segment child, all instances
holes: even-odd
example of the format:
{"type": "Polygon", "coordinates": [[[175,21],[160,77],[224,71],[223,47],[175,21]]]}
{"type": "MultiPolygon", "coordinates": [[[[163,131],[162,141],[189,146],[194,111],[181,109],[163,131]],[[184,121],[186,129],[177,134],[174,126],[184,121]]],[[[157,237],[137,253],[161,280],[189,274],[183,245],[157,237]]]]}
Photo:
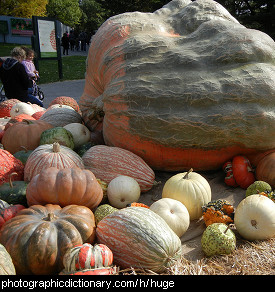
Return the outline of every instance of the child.
{"type": "Polygon", "coordinates": [[[34,64],[33,61],[35,54],[33,50],[29,48],[25,47],[22,47],[26,53],[26,59],[22,61],[22,65],[23,64],[30,79],[34,81],[33,82],[39,78],[39,73],[36,69],[34,64]]]}

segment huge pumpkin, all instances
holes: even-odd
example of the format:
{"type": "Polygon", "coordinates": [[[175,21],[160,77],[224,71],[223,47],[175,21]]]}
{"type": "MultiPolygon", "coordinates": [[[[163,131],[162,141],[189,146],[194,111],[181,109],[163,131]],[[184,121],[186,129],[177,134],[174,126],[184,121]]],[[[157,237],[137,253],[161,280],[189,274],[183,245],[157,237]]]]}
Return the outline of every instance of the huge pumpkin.
{"type": "Polygon", "coordinates": [[[78,244],[82,244],[85,242],[93,243],[95,239],[95,225],[93,212],[89,208],[82,206],[70,205],[62,208],[58,205],[49,204],[44,206],[36,205],[25,209],[18,213],[17,216],[5,223],[0,233],[0,243],[4,245],[11,257],[15,266],[17,274],[27,274],[46,275],[58,273],[63,269],[63,257],[67,250],[78,244]]]}
{"type": "Polygon", "coordinates": [[[245,28],[218,3],[211,0],[188,1],[184,0],[174,0],[153,13],[132,12],[117,15],[108,19],[99,29],[92,40],[88,57],[85,88],[79,103],[83,119],[90,130],[103,129],[105,144],[130,150],[144,159],[153,169],[168,170],[187,170],[192,166],[196,171],[221,168],[224,162],[231,160],[235,155],[244,154],[252,163],[256,154],[275,148],[275,114],[274,110],[275,96],[274,61],[275,43],[269,36],[259,31],[245,28]]]}

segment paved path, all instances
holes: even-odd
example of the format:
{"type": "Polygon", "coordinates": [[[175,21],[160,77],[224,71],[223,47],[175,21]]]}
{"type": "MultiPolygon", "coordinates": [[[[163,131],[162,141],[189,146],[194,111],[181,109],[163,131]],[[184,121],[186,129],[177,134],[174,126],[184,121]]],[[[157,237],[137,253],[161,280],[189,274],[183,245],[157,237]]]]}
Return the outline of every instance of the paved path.
{"type": "MultiPolygon", "coordinates": [[[[72,97],[78,101],[79,101],[80,98],[83,92],[85,83],[85,79],[81,79],[83,80],[73,80],[63,81],[39,85],[40,89],[41,88],[45,95],[44,102],[44,107],[47,108],[52,100],[57,97],[60,96],[67,96],[72,97]]],[[[88,52],[88,47],[86,51],[73,51],[69,50],[69,55],[67,56],[87,56],[88,52]]],[[[66,55],[64,56],[61,57],[66,57],[66,55]]]]}
{"type": "Polygon", "coordinates": [[[39,86],[42,90],[43,91],[45,96],[44,101],[44,107],[47,108],[52,100],[59,96],[68,96],[74,98],[78,102],[83,92],[85,83],[85,79],[80,79],[82,80],[73,80],[63,81],[39,85],[39,86]]]}

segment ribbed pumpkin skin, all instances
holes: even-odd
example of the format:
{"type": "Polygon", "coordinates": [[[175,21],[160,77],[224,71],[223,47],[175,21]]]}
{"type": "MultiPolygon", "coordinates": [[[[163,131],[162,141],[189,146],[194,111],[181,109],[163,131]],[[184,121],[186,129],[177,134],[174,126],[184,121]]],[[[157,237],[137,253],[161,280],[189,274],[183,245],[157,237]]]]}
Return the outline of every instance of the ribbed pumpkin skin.
{"type": "Polygon", "coordinates": [[[251,155],[249,159],[258,154],[275,148],[274,106],[275,100],[274,61],[275,43],[269,36],[259,31],[245,28],[216,1],[208,0],[193,1],[174,0],[153,13],[125,13],[111,17],[104,22],[92,39],[87,62],[87,70],[85,87],[79,103],[85,123],[92,130],[102,127],[106,145],[120,147],[131,151],[143,158],[153,169],[168,171],[188,170],[191,166],[196,170],[208,170],[221,168],[224,162],[228,161],[238,154],[251,155]]]}
{"type": "Polygon", "coordinates": [[[22,146],[29,150],[32,150],[39,146],[40,138],[42,132],[53,127],[52,125],[46,122],[38,120],[24,120],[21,122],[17,122],[11,126],[6,130],[2,139],[2,143],[4,147],[8,151],[13,154],[21,150],[22,150],[22,146]]]}
{"type": "Polygon", "coordinates": [[[95,239],[95,225],[93,212],[89,208],[82,206],[70,205],[62,208],[58,205],[49,204],[44,206],[36,205],[25,209],[19,212],[16,216],[5,223],[0,232],[0,241],[5,247],[11,256],[16,269],[17,274],[27,274],[46,275],[59,273],[63,268],[63,257],[67,250],[76,245],[86,242],[93,243],[95,239]]]}
{"type": "Polygon", "coordinates": [[[54,144],[45,144],[38,147],[31,153],[25,165],[24,172],[24,181],[30,181],[35,175],[39,173],[44,169],[50,167],[55,167],[59,169],[77,167],[83,169],[84,165],[81,157],[71,149],[67,147],[58,144],[53,143],[54,144]],[[57,144],[60,145],[59,151],[55,151],[57,144]]]}
{"type": "Polygon", "coordinates": [[[59,169],[55,167],[51,167],[44,169],[38,174],[32,178],[27,187],[26,194],[27,201],[29,206],[38,204],[39,205],[44,205],[50,203],[59,205],[62,207],[73,204],[85,206],[93,210],[95,208],[99,205],[103,197],[103,190],[92,172],[86,169],[81,169],[76,167],[70,168],[59,169]]]}
{"type": "Polygon", "coordinates": [[[152,211],[146,208],[140,207],[127,207],[111,214],[102,219],[97,226],[96,235],[99,242],[106,245],[112,250],[114,257],[114,263],[124,268],[129,268],[129,267],[149,269],[156,272],[160,272],[164,271],[166,267],[172,266],[181,255],[181,242],[179,238],[171,229],[163,219],[152,211]]]}
{"type": "Polygon", "coordinates": [[[149,167],[143,159],[131,152],[127,150],[117,147],[112,147],[104,145],[96,145],[87,150],[82,157],[85,167],[93,172],[96,177],[108,183],[117,176],[122,175],[129,176],[135,179],[139,183],[141,190],[141,192],[145,192],[151,189],[153,185],[155,177],[154,171],[149,167]]]}
{"type": "Polygon", "coordinates": [[[103,244],[98,244],[94,245],[94,246],[88,243],[84,243],[84,244],[76,246],[67,251],[63,259],[63,263],[64,265],[65,271],[70,272],[82,270],[108,267],[112,265],[113,261],[113,254],[111,250],[107,246],[103,244]]]}
{"type": "Polygon", "coordinates": [[[13,180],[20,181],[18,180],[23,180],[24,172],[24,166],[22,162],[13,156],[10,152],[6,150],[0,149],[0,185],[1,185],[6,182],[9,182],[10,178],[10,175],[14,172],[18,173],[16,174],[18,175],[13,175],[13,180]]]}
{"type": "Polygon", "coordinates": [[[261,159],[258,164],[256,170],[256,175],[258,180],[262,180],[270,184],[272,188],[275,188],[275,152],[268,154],[261,159]]]}

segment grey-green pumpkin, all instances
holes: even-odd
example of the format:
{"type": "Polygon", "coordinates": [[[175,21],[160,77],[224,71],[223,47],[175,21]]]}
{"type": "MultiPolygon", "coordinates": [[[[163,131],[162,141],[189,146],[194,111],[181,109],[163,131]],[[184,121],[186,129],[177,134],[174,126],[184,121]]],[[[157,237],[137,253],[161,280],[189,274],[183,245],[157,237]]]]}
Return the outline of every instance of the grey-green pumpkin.
{"type": "Polygon", "coordinates": [[[40,138],[40,145],[49,144],[54,144],[52,143],[57,142],[61,145],[74,149],[74,143],[72,134],[69,131],[62,127],[56,127],[43,131],[40,138]]]}

